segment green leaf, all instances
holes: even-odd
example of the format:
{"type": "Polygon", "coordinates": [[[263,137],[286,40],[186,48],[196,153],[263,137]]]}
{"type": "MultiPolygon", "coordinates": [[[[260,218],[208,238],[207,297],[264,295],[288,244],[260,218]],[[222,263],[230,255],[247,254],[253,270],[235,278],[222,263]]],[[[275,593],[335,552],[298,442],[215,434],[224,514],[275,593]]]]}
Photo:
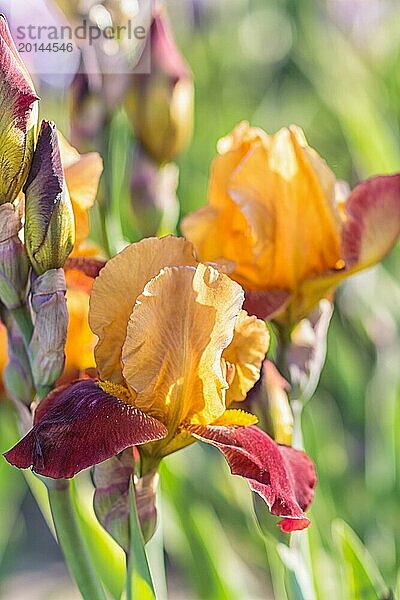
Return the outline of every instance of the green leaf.
{"type": "Polygon", "coordinates": [[[373,559],[366,548],[358,537],[348,524],[338,518],[332,525],[332,533],[334,541],[342,557],[343,583],[345,588],[343,596],[349,600],[356,600],[361,598],[364,600],[376,600],[390,597],[390,593],[373,559]]]}
{"type": "Polygon", "coordinates": [[[136,508],[136,503],[134,486],[131,478],[129,491],[130,503],[130,548],[128,556],[128,566],[126,592],[127,600],[156,600],[154,588],[150,571],[145,550],[144,542],[136,508]]]}
{"type": "MultiPolygon", "coordinates": [[[[19,510],[26,493],[26,487],[21,473],[16,469],[12,467],[1,456],[0,463],[0,513],[1,517],[0,522],[0,568],[6,551],[9,540],[13,532],[19,514],[19,510]]],[[[16,439],[14,434],[15,424],[10,405],[1,400],[0,409],[0,453],[4,452],[12,446],[16,439]]]]}

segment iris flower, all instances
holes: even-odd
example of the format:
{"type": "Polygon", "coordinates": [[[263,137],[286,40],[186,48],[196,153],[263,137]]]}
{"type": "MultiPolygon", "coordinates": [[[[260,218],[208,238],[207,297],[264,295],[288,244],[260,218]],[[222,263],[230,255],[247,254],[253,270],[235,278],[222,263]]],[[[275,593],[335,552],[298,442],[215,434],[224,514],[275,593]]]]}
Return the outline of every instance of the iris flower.
{"type": "Polygon", "coordinates": [[[247,478],[251,488],[263,497],[273,514],[283,517],[280,526],[284,532],[308,527],[309,521],[304,512],[312,500],[316,481],[313,464],[306,454],[287,446],[280,446],[254,424],[258,421],[253,415],[231,407],[233,402],[241,402],[258,379],[269,341],[266,324],[242,310],[244,295],[241,286],[212,266],[199,263],[194,258],[192,245],[181,238],[167,237],[162,239],[149,238],[128,247],[108,262],[94,282],[90,303],[89,322],[99,341],[95,350],[99,379],[83,379],[55,390],[37,407],[32,430],[5,456],[9,462],[21,468],[33,467],[34,472],[53,478],[68,478],[131,447],[140,445],[142,475],[158,466],[161,458],[197,440],[213,445],[223,453],[233,473],[247,478]]]}
{"type": "Polygon", "coordinates": [[[194,245],[201,261],[221,261],[230,265],[231,276],[246,289],[246,309],[264,319],[274,314],[291,325],[307,315],[320,299],[329,294],[345,278],[380,261],[394,245],[400,233],[400,174],[374,177],[361,183],[350,193],[337,183],[334,175],[325,162],[308,144],[301,129],[294,126],[282,129],[271,136],[243,121],[230,134],[219,141],[219,155],[213,163],[209,192],[209,203],[186,218],[182,227],[183,233],[194,245]]]}

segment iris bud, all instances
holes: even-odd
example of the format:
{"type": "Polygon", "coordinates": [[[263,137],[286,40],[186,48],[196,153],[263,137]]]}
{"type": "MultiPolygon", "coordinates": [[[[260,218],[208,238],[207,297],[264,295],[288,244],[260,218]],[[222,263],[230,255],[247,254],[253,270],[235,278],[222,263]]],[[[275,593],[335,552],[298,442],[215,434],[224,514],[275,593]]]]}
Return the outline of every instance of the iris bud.
{"type": "Polygon", "coordinates": [[[20,230],[22,226],[18,209],[8,202],[0,206],[0,299],[7,309],[11,310],[21,307],[25,300],[27,284],[29,272],[29,261],[23,245],[18,236],[20,230]]]}
{"type": "Polygon", "coordinates": [[[132,208],[135,216],[136,224],[142,237],[168,234],[175,231],[179,218],[179,204],[176,193],[179,173],[178,168],[174,163],[169,163],[159,167],[139,146],[135,151],[132,168],[131,185],[132,208]]]}
{"type": "Polygon", "coordinates": [[[64,271],[60,268],[46,271],[43,275],[32,277],[31,296],[32,309],[35,315],[35,323],[33,335],[29,346],[32,374],[37,389],[42,392],[42,397],[52,388],[64,370],[65,356],[64,350],[66,341],[69,316],[66,304],[66,285],[64,271]]]}
{"type": "Polygon", "coordinates": [[[34,149],[35,131],[38,115],[37,96],[29,75],[23,64],[12,39],[5,16],[0,15],[0,91],[1,101],[0,124],[0,204],[11,203],[18,197],[30,168],[34,149]]]}
{"type": "Polygon", "coordinates": [[[128,116],[134,128],[135,136],[151,157],[158,163],[169,162],[182,152],[191,139],[193,124],[194,86],[192,75],[188,66],[183,59],[175,43],[167,21],[162,11],[157,11],[153,20],[143,56],[141,60],[145,60],[146,52],[150,52],[151,62],[151,73],[140,73],[140,61],[132,78],[132,84],[126,99],[126,108],[128,116]]]}
{"type": "Polygon", "coordinates": [[[26,214],[25,223],[25,243],[28,255],[35,271],[40,275],[49,270],[61,268],[72,250],[75,237],[75,229],[73,211],[67,187],[65,182],[58,143],[57,130],[53,123],[43,121],[41,127],[33,159],[32,166],[24,190],[26,202],[25,207],[26,214]]]}

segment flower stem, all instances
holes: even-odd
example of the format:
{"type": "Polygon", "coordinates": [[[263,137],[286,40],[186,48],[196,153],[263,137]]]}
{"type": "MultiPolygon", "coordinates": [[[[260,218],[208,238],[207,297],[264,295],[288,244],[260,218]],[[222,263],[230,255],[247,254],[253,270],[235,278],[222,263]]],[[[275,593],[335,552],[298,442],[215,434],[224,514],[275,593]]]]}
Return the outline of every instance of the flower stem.
{"type": "Polygon", "coordinates": [[[48,489],[50,505],[59,544],[64,554],[67,564],[84,600],[105,600],[106,597],[103,588],[98,580],[79,529],[75,512],[72,505],[70,485],[67,480],[51,480],[47,479],[46,484],[48,489]]]}
{"type": "MultiPolygon", "coordinates": [[[[38,477],[47,486],[50,507],[58,541],[63,553],[70,572],[76,583],[84,600],[106,600],[105,593],[97,576],[79,527],[77,518],[72,503],[70,483],[66,480],[53,480],[48,478],[38,477]]],[[[27,351],[33,334],[33,323],[29,308],[25,305],[11,311],[25,344],[27,351]]],[[[51,390],[51,387],[36,385],[36,393],[39,400],[43,400],[51,390]]]]}

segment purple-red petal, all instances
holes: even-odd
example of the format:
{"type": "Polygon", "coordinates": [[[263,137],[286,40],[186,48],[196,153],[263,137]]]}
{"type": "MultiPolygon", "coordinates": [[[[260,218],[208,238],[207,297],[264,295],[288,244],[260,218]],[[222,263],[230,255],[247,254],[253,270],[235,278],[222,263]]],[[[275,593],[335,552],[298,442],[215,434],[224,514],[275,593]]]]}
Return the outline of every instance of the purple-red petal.
{"type": "Polygon", "coordinates": [[[84,379],[56,389],[41,403],[36,411],[33,428],[20,442],[4,455],[8,462],[19,468],[32,468],[36,473],[53,478],[70,478],[80,471],[103,461],[131,446],[142,444],[167,437],[167,430],[162,423],[115,397],[103,391],[96,380],[84,379]]]}
{"type": "Polygon", "coordinates": [[[289,302],[291,297],[289,292],[285,290],[271,289],[272,290],[265,291],[245,290],[245,301],[243,307],[248,313],[250,315],[255,315],[261,319],[270,319],[285,309],[289,302]]]}
{"type": "Polygon", "coordinates": [[[380,261],[390,250],[396,242],[400,234],[400,174],[385,176],[377,176],[360,183],[351,193],[345,205],[345,209],[347,218],[343,228],[342,239],[342,252],[347,268],[366,268],[380,261]]]}
{"type": "Polygon", "coordinates": [[[283,517],[282,521],[278,524],[284,532],[288,532],[303,529],[309,525],[309,520],[304,512],[312,501],[317,480],[315,469],[312,461],[305,453],[287,446],[280,446],[259,428],[254,426],[248,427],[190,426],[189,430],[193,436],[218,448],[224,455],[230,467],[232,474],[244,477],[248,482],[252,490],[256,492],[266,501],[272,514],[283,517]]]}
{"type": "Polygon", "coordinates": [[[106,261],[91,257],[79,256],[75,257],[69,257],[66,261],[64,265],[64,270],[75,270],[79,271],[88,277],[95,279],[99,275],[100,271],[105,265],[106,261]]]}

